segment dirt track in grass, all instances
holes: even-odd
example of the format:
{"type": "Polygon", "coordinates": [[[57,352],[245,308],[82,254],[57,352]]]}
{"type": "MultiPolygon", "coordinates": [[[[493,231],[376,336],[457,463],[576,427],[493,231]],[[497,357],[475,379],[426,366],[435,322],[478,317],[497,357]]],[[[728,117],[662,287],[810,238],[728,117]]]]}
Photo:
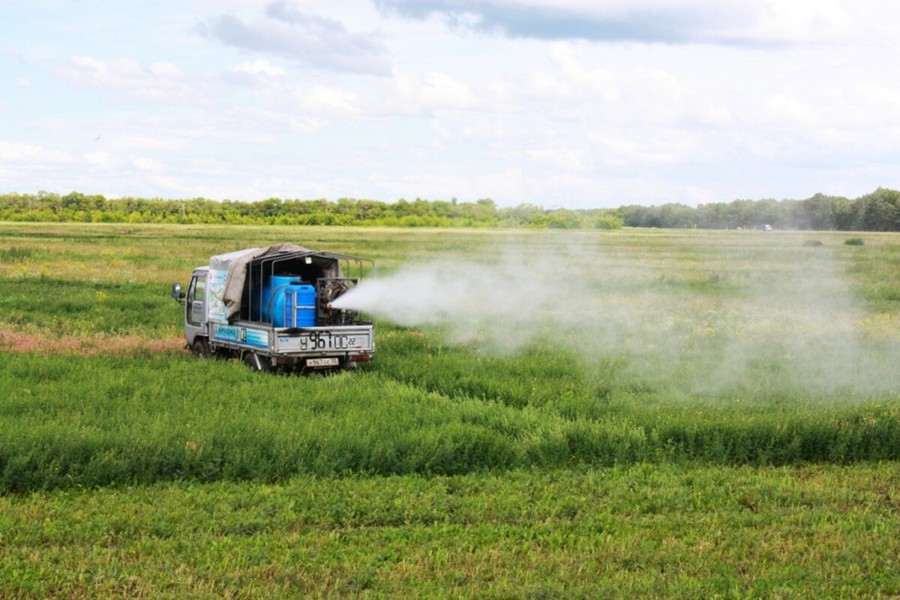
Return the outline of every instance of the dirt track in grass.
{"type": "Polygon", "coordinates": [[[148,338],[134,335],[113,335],[109,334],[81,336],[49,336],[42,333],[18,331],[5,329],[0,331],[0,351],[25,353],[70,354],[85,356],[110,355],[133,355],[147,352],[156,353],[166,352],[170,353],[186,351],[184,339],[180,337],[148,338]]]}

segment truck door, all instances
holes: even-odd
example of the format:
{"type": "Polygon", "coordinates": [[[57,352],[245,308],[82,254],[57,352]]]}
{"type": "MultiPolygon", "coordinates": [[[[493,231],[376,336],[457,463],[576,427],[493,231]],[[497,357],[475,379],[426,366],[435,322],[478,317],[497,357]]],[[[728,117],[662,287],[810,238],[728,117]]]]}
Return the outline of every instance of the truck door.
{"type": "Polygon", "coordinates": [[[192,277],[186,299],[186,320],[188,324],[195,327],[205,325],[206,319],[207,274],[197,274],[192,277]]]}

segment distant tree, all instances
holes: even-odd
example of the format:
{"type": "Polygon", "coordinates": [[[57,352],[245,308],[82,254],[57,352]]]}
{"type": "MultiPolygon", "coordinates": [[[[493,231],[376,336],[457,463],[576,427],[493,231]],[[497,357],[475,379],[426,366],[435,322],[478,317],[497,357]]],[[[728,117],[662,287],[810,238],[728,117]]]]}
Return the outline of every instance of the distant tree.
{"type": "Polygon", "coordinates": [[[33,194],[0,194],[0,221],[66,221],[152,223],[208,223],[306,225],[383,225],[444,227],[459,226],[482,227],[577,228],[657,227],[674,228],[693,227],[710,228],[761,227],[765,225],[816,230],[843,230],[900,231],[900,191],[879,188],[874,192],[853,200],[819,194],[805,200],[738,200],[700,205],[695,208],[675,202],[656,206],[629,205],[613,209],[545,209],[539,205],[523,204],[509,208],[499,208],[493,200],[484,197],[473,203],[416,198],[413,202],[401,199],[394,203],[346,198],[333,202],[323,199],[309,200],[270,198],[260,202],[220,201],[198,198],[178,200],[150,199],[126,197],[115,200],[73,191],[63,196],[43,191],[33,194]]]}
{"type": "Polygon", "coordinates": [[[619,217],[611,213],[607,213],[598,216],[594,218],[594,227],[599,229],[610,230],[621,229],[623,226],[623,220],[619,217]]]}
{"type": "Polygon", "coordinates": [[[900,192],[880,188],[874,192],[863,197],[858,200],[859,209],[858,216],[859,229],[867,231],[897,231],[900,226],[900,192]]]}

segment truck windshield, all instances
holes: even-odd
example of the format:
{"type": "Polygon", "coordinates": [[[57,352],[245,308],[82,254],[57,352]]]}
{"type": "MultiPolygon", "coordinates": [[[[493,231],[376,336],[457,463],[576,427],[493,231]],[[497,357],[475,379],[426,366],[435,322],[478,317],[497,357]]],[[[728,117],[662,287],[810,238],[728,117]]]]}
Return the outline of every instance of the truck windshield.
{"type": "Polygon", "coordinates": [[[204,301],[206,298],[206,276],[199,276],[194,278],[193,277],[191,289],[189,293],[189,297],[191,301],[204,301]]]}

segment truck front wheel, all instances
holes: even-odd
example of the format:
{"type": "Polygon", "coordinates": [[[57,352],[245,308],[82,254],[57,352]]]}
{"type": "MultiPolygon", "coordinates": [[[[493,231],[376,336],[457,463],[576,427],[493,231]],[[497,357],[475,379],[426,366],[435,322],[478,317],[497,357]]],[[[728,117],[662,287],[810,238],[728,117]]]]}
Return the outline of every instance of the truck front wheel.
{"type": "Polygon", "coordinates": [[[206,338],[199,337],[195,339],[195,340],[192,346],[192,352],[193,354],[202,358],[207,358],[211,356],[211,352],[209,344],[206,338]]]}

